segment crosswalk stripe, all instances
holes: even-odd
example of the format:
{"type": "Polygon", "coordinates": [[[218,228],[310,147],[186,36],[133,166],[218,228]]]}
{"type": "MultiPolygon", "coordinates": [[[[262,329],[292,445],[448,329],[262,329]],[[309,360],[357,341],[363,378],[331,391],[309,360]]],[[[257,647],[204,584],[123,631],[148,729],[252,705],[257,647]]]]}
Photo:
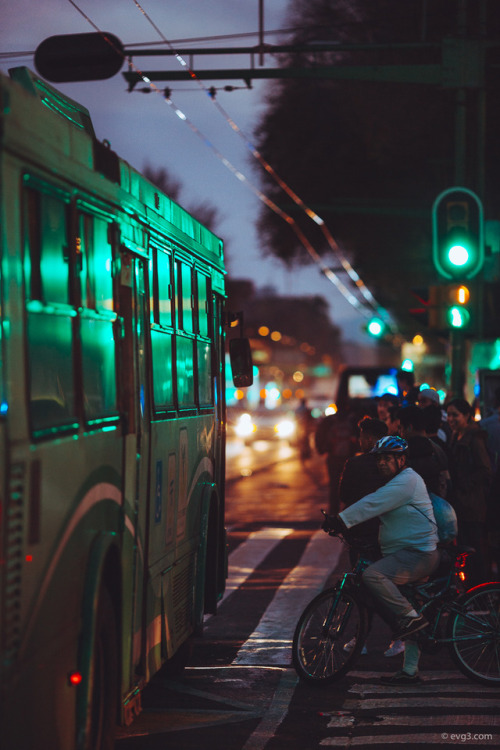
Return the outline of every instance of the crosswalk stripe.
{"type": "Polygon", "coordinates": [[[291,643],[297,620],[306,605],[323,587],[325,582],[338,561],[341,551],[341,542],[328,536],[322,531],[318,531],[311,538],[297,566],[292,569],[281,585],[253,633],[242,646],[234,659],[233,664],[289,664],[291,660],[291,643]]]}
{"type": "MultiPolygon", "coordinates": [[[[320,743],[321,746],[335,746],[346,747],[376,745],[397,744],[413,746],[426,744],[436,744],[454,746],[459,743],[462,744],[458,732],[456,739],[451,740],[448,733],[425,733],[385,735],[347,737],[331,737],[323,739],[320,743]]],[[[491,745],[492,735],[483,733],[484,739],[468,740],[466,744],[477,744],[480,742],[491,745]]]]}
{"type": "Polygon", "coordinates": [[[270,552],[287,536],[293,533],[293,529],[281,528],[266,528],[250,533],[247,539],[230,554],[228,561],[229,573],[224,594],[222,601],[244,583],[270,552]]]}
{"type": "MultiPolygon", "coordinates": [[[[485,686],[481,687],[477,684],[466,682],[462,685],[453,684],[451,685],[436,685],[427,684],[427,679],[423,679],[421,682],[411,686],[411,690],[412,694],[419,693],[429,694],[430,690],[436,691],[437,689],[441,693],[469,693],[487,695],[499,695],[499,687],[490,686],[492,687],[485,686]]],[[[367,682],[362,684],[355,684],[350,687],[348,692],[358,694],[363,696],[379,694],[386,694],[388,690],[392,691],[408,691],[408,685],[399,686],[377,685],[372,685],[367,682]]]]}
{"type": "MultiPolygon", "coordinates": [[[[249,534],[248,538],[231,553],[228,558],[228,577],[226,581],[225,591],[218,605],[219,606],[248,579],[253,572],[274,548],[287,536],[293,533],[293,529],[265,527],[249,534]]],[[[208,614],[204,618],[205,623],[211,619],[212,615],[208,614]]]]}
{"type": "MultiPolygon", "coordinates": [[[[476,716],[456,714],[445,714],[447,715],[433,716],[426,715],[424,719],[421,715],[407,715],[403,716],[399,715],[377,715],[376,727],[391,726],[441,726],[451,728],[450,732],[457,732],[471,726],[487,726],[493,729],[496,717],[490,715],[482,716],[476,716]]],[[[335,728],[347,726],[352,726],[354,717],[346,714],[339,716],[333,716],[328,724],[328,728],[335,728]]],[[[374,726],[373,717],[365,719],[361,717],[356,717],[356,727],[374,726]]]]}
{"type": "MultiPolygon", "coordinates": [[[[425,681],[436,681],[441,680],[448,683],[452,682],[456,683],[471,684],[469,680],[458,671],[446,670],[437,670],[435,671],[421,671],[420,674],[425,681]]],[[[348,673],[349,678],[354,678],[369,681],[373,679],[378,679],[388,673],[379,671],[359,670],[353,670],[348,673]]],[[[481,690],[481,686],[476,682],[476,690],[481,690]]],[[[490,687],[485,685],[484,687],[490,687]]]]}
{"type": "MultiPolygon", "coordinates": [[[[476,699],[472,698],[442,697],[434,692],[426,697],[414,695],[407,698],[392,695],[392,697],[385,698],[354,700],[350,699],[346,700],[343,707],[347,710],[356,710],[398,708],[396,709],[429,707],[436,708],[466,708],[469,710],[476,708],[480,709],[491,708],[499,708],[499,699],[478,698],[476,699]]],[[[405,693],[414,692],[412,688],[406,687],[405,693]]],[[[389,692],[393,693],[395,688],[390,688],[389,692]]]]}

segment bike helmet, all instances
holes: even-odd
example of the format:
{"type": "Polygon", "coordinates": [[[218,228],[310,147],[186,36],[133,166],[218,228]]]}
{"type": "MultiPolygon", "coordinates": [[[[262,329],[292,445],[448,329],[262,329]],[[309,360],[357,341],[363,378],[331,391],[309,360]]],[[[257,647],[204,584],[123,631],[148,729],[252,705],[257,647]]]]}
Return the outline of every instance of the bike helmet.
{"type": "Polygon", "coordinates": [[[380,438],[370,452],[376,454],[390,453],[401,454],[405,453],[408,449],[408,445],[407,441],[399,436],[394,435],[391,435],[380,438]]]}

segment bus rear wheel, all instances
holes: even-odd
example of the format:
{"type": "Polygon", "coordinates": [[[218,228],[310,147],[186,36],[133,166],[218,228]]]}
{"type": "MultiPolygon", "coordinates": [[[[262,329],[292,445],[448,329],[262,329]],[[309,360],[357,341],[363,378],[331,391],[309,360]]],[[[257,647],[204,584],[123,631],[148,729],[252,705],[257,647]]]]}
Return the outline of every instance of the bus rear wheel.
{"type": "Polygon", "coordinates": [[[99,596],[95,632],[94,649],[91,672],[90,720],[88,750],[113,750],[117,711],[118,665],[117,631],[115,614],[113,604],[107,588],[103,585],[99,596]]]}

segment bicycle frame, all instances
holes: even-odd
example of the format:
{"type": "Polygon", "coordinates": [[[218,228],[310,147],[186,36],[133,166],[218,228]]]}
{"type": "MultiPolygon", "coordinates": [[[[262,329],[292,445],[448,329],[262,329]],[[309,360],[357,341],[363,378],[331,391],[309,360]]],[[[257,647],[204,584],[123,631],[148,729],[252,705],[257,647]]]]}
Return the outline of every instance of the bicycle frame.
{"type": "MultiPolygon", "coordinates": [[[[430,625],[429,629],[418,635],[419,639],[438,645],[444,645],[456,642],[467,642],[484,639],[484,634],[471,635],[449,638],[438,635],[441,623],[444,617],[451,614],[459,615],[469,622],[481,625],[481,621],[471,613],[464,611],[456,599],[460,594],[457,580],[465,580],[461,577],[468,553],[463,552],[456,555],[455,560],[451,565],[448,574],[421,584],[412,583],[401,586],[401,590],[419,613],[425,615],[429,620],[430,625]],[[427,610],[432,606],[437,606],[437,611],[431,615],[427,610]],[[448,599],[447,594],[451,594],[452,598],[448,599]]],[[[356,563],[352,571],[346,572],[335,586],[337,592],[324,624],[324,632],[328,633],[342,593],[347,588],[362,589],[362,573],[373,561],[362,555],[356,563]]],[[[342,636],[351,606],[347,610],[337,633],[338,637],[342,636]]]]}

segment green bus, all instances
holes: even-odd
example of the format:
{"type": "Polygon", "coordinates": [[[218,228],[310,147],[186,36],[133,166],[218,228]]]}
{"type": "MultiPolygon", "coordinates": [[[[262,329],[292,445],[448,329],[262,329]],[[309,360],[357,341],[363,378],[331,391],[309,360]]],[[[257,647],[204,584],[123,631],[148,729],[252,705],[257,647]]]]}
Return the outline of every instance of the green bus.
{"type": "Polygon", "coordinates": [[[226,547],[224,520],[225,423],[224,267],[222,242],[95,137],[89,112],[23,67],[0,77],[0,194],[1,216],[0,264],[0,681],[2,746],[12,749],[43,747],[54,749],[102,750],[112,747],[116,723],[129,723],[140,710],[141,691],[156,671],[167,662],[180,665],[191,636],[202,631],[204,613],[213,613],[225,587],[226,547]]]}

